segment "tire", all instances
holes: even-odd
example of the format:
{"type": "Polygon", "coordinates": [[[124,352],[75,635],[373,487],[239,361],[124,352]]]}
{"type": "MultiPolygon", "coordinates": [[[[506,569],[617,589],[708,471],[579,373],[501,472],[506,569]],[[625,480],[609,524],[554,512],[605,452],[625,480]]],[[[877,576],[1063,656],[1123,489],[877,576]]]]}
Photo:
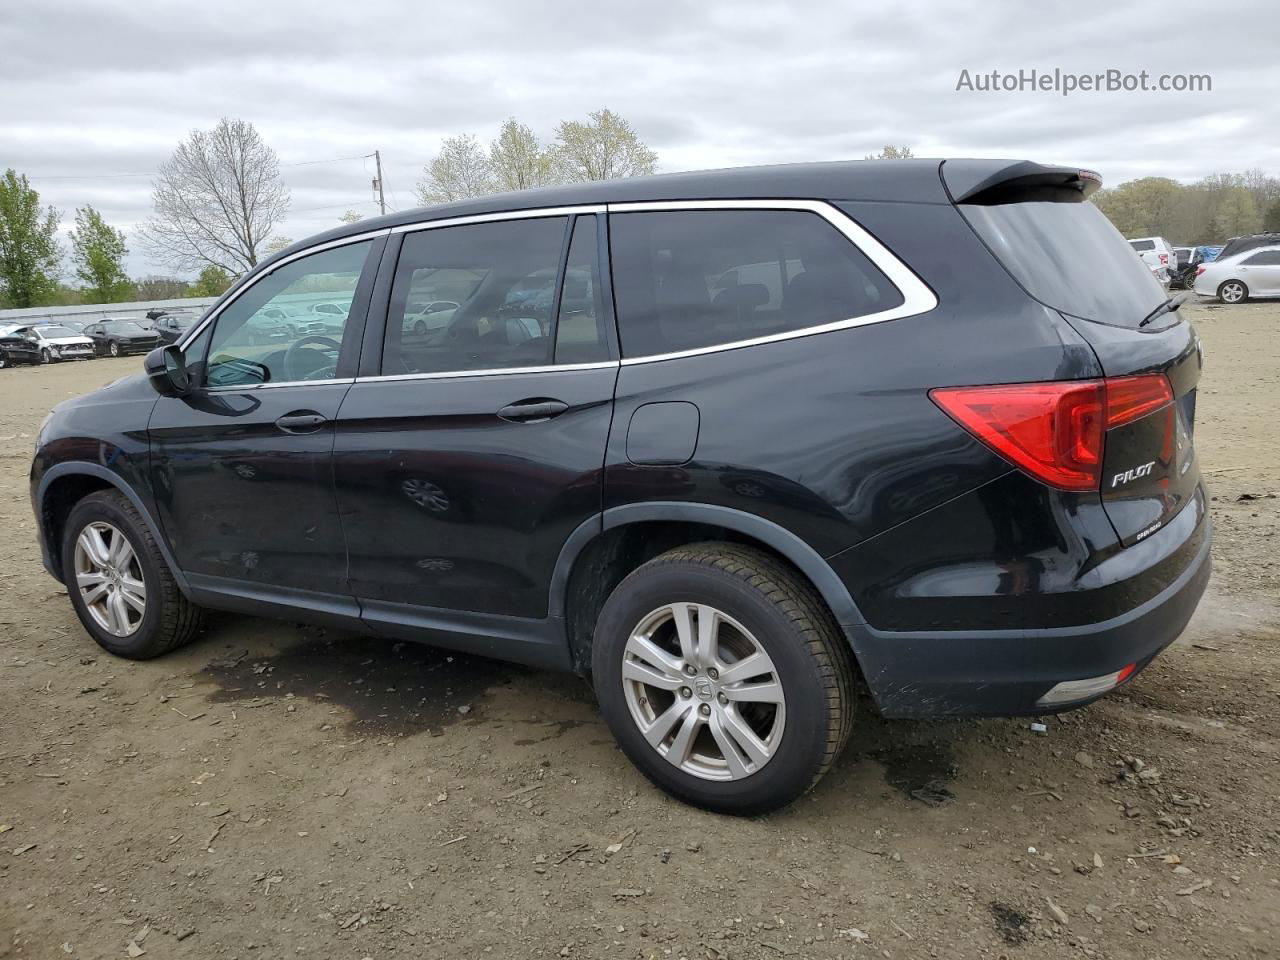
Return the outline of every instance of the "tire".
{"type": "Polygon", "coordinates": [[[115,358],[120,356],[120,348],[118,343],[114,341],[110,341],[108,348],[108,351],[111,357],[115,358]]]}
{"type": "Polygon", "coordinates": [[[42,348],[40,355],[40,363],[44,366],[53,362],[53,358],[51,352],[48,348],[42,348]]]}
{"type": "Polygon", "coordinates": [[[98,644],[115,655],[134,660],[152,659],[191,641],[201,629],[204,613],[182,595],[147,525],[133,504],[123,494],[113,490],[91,493],[75,505],[68,516],[61,551],[63,575],[74,608],[83,626],[98,644]],[[113,580],[116,594],[128,594],[127,583],[142,580],[143,611],[120,599],[129,622],[121,632],[111,630],[108,616],[109,600],[96,601],[92,611],[77,576],[78,569],[94,577],[101,568],[85,550],[77,557],[77,545],[81,534],[92,526],[99,531],[108,550],[115,544],[115,535],[122,535],[133,555],[122,567],[124,577],[104,577],[100,585],[111,587],[113,580]]]}
{"type": "Polygon", "coordinates": [[[829,611],[810,584],[771,555],[752,547],[712,542],[676,548],[644,564],[624,579],[608,598],[597,621],[592,656],[593,685],[604,717],[624,753],[655,785],[685,803],[728,815],[756,815],[781,808],[811,789],[834,762],[849,737],[855,706],[851,652],[829,611]],[[676,610],[688,610],[688,636],[697,637],[702,619],[715,626],[715,656],[696,650],[694,674],[689,676],[690,657],[681,653],[676,610]],[[766,655],[759,671],[733,670],[752,651],[766,655]],[[729,733],[746,721],[755,740],[729,733]]]}
{"type": "Polygon", "coordinates": [[[0,369],[5,369],[9,365],[8,362],[7,356],[0,352],[0,369]]]}
{"type": "Polygon", "coordinates": [[[427,326],[423,320],[419,320],[415,322],[413,330],[414,334],[418,336],[425,336],[427,332],[427,326]]]}
{"type": "Polygon", "coordinates": [[[1226,281],[1219,285],[1217,293],[1220,300],[1225,303],[1241,303],[1248,299],[1248,287],[1243,281],[1233,280],[1226,281]]]}

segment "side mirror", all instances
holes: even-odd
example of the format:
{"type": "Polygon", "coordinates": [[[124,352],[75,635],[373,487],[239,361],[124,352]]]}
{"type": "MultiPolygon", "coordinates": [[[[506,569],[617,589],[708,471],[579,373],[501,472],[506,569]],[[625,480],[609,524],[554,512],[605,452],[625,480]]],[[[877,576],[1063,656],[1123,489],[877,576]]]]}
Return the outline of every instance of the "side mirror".
{"type": "Polygon", "coordinates": [[[144,370],[154,388],[163,396],[175,397],[184,395],[190,390],[190,377],[182,351],[175,344],[154,349],[144,358],[144,370]]]}

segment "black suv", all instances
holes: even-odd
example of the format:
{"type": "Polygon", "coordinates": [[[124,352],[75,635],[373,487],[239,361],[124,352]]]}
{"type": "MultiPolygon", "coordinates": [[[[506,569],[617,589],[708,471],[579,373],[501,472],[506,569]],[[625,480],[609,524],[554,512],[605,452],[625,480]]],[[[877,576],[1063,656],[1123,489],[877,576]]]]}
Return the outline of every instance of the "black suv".
{"type": "Polygon", "coordinates": [[[657,784],[683,800],[733,814],[771,810],[801,795],[829,768],[849,736],[859,676],[884,715],[1043,714],[1085,704],[1130,679],[1182,631],[1209,579],[1210,522],[1191,439],[1201,361],[1199,338],[1088,197],[1100,181],[1088,171],[1006,160],[916,160],[781,166],[576,185],[455,203],[346,226],[288,248],[241,279],[178,344],[154,351],[140,375],[57,407],[41,429],[30,484],[46,563],[96,641],[121,656],[151,658],[193,638],[205,607],[279,616],[590,675],[602,710],[624,752],[657,784]],[[343,304],[332,334],[292,333],[286,342],[254,335],[271,312],[316,300],[343,304]],[[406,323],[406,314],[438,300],[455,305],[438,326],[406,323]]]}

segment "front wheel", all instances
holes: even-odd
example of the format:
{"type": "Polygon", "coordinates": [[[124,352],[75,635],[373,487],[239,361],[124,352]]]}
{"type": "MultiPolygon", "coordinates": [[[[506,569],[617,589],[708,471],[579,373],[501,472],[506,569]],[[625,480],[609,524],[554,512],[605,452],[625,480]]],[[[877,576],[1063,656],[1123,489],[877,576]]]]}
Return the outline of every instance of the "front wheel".
{"type": "Polygon", "coordinates": [[[201,611],[182,595],[147,525],[133,504],[122,494],[113,490],[90,494],[74,506],[66,522],[62,546],[63,578],[80,621],[96,642],[111,653],[131,659],[152,659],[193,639],[201,625],[201,611]]]}
{"type": "Polygon", "coordinates": [[[40,355],[40,364],[49,364],[53,362],[53,356],[51,352],[48,348],[42,348],[40,355]]]}
{"type": "Polygon", "coordinates": [[[819,595],[795,572],[764,551],[727,543],[707,543],[678,548],[649,561],[624,579],[608,599],[597,622],[593,651],[593,682],[602,713],[624,752],[652,782],[681,801],[718,812],[745,815],[764,813],[786,805],[810,789],[834,762],[849,736],[854,710],[853,673],[848,645],[819,595]]]}
{"type": "Polygon", "coordinates": [[[120,353],[120,348],[118,343],[114,341],[109,343],[108,350],[110,356],[114,358],[119,357],[120,353]]]}
{"type": "Polygon", "coordinates": [[[1218,295],[1221,300],[1226,303],[1239,303],[1247,299],[1248,294],[1248,290],[1246,286],[1242,281],[1234,280],[1229,280],[1220,285],[1218,291],[1218,295]]]}

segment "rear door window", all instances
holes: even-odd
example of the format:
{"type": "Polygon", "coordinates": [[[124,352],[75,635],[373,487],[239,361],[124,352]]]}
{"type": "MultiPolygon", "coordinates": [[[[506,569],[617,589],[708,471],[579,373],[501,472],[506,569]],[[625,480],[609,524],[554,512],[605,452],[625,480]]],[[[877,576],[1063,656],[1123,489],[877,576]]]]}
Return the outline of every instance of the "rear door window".
{"type": "Polygon", "coordinates": [[[903,295],[865,255],[824,218],[811,212],[783,210],[677,210],[654,212],[625,212],[610,214],[610,243],[615,301],[624,357],[651,356],[782,334],[881,312],[904,304],[903,295]]]}
{"type": "MultiPolygon", "coordinates": [[[[1134,256],[1131,247],[1093,203],[1032,201],[997,204],[962,204],[957,207],[1016,281],[1033,297],[1048,306],[1077,317],[1134,328],[1168,296],[1143,260],[1134,256]]],[[[1153,241],[1144,241],[1153,250],[1153,241]]]]}
{"type": "Polygon", "coordinates": [[[447,372],[539,366],[552,363],[552,319],[556,285],[567,228],[566,217],[543,217],[421,230],[405,237],[396,270],[389,307],[382,368],[385,375],[447,372]]]}
{"type": "Polygon", "coordinates": [[[1258,266],[1269,265],[1280,265],[1280,250],[1273,251],[1264,251],[1247,258],[1242,261],[1242,265],[1258,266]]]}

